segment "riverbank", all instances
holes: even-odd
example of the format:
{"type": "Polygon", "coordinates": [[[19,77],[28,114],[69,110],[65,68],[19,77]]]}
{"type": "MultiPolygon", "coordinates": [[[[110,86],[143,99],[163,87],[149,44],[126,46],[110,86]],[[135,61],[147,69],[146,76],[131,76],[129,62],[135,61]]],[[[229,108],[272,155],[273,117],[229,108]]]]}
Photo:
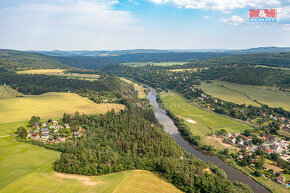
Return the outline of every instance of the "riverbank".
{"type": "MultiPolygon", "coordinates": [[[[236,150],[231,150],[227,154],[228,156],[223,155],[222,151],[226,148],[222,144],[217,141],[211,140],[206,140],[210,137],[208,136],[213,130],[208,128],[210,127],[206,127],[202,124],[220,124],[225,122],[218,123],[212,122],[216,119],[211,116],[208,116],[212,119],[207,121],[205,113],[201,115],[204,117],[199,117],[200,111],[196,109],[196,107],[193,108],[191,103],[186,105],[186,101],[181,101],[181,99],[172,97],[170,100],[165,100],[162,105],[170,111],[168,114],[172,117],[176,116],[183,119],[183,123],[182,130],[178,129],[184,134],[187,135],[186,139],[191,142],[190,138],[194,137],[196,140],[197,136],[195,135],[199,135],[200,140],[198,143],[194,141],[193,144],[204,150],[208,150],[212,153],[218,156],[226,162],[232,162],[230,165],[241,171],[246,175],[251,177],[257,182],[264,186],[269,190],[273,192],[288,192],[288,190],[277,183],[272,181],[265,177],[257,177],[253,176],[253,171],[249,169],[248,171],[245,167],[242,167],[235,163],[235,159],[229,156],[230,153],[237,153],[236,150]],[[187,125],[190,133],[186,132],[182,132],[187,125]],[[192,120],[196,123],[191,123],[187,121],[188,119],[192,120]],[[215,148],[210,148],[206,149],[207,146],[215,146],[215,148]]],[[[162,97],[162,99],[166,99],[166,97],[162,97]]]]}

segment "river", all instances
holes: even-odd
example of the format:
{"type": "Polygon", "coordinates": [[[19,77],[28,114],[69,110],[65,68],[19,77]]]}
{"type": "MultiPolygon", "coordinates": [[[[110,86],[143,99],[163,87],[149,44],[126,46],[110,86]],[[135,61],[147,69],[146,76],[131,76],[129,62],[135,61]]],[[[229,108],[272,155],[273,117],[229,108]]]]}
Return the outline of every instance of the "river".
{"type": "Polygon", "coordinates": [[[268,190],[259,184],[250,177],[246,175],[242,172],[239,170],[234,168],[227,163],[223,162],[220,158],[214,155],[209,154],[199,150],[195,147],[188,143],[181,135],[174,123],[168,115],[167,117],[166,111],[160,107],[156,100],[156,93],[155,89],[151,89],[147,96],[149,100],[151,105],[153,105],[153,106],[155,110],[155,115],[157,119],[164,127],[164,131],[172,136],[180,146],[184,147],[186,151],[187,151],[194,155],[198,158],[204,161],[209,161],[225,171],[227,175],[228,180],[233,181],[231,182],[237,181],[241,182],[250,186],[255,193],[265,193],[269,192],[268,190]]]}

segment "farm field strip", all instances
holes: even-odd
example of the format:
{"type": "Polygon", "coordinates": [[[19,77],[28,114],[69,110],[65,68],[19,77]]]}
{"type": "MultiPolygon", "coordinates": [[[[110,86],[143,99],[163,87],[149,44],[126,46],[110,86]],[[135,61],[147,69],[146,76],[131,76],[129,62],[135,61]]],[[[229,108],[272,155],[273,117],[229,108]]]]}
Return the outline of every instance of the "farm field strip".
{"type": "Polygon", "coordinates": [[[66,71],[62,69],[36,69],[34,70],[29,70],[21,71],[17,71],[18,74],[42,74],[47,75],[62,76],[67,78],[71,78],[73,79],[77,78],[87,80],[95,80],[99,79],[100,76],[96,74],[87,74],[69,73],[63,73],[66,71]]]}
{"type": "Polygon", "coordinates": [[[0,99],[0,123],[6,123],[23,121],[28,120],[33,116],[39,116],[42,118],[48,118],[61,117],[65,112],[70,114],[77,112],[87,114],[101,113],[105,113],[113,109],[117,112],[120,110],[125,108],[124,105],[112,103],[97,104],[84,97],[71,93],[52,93],[54,92],[41,95],[27,96],[18,98],[4,99],[0,99]]]}
{"type": "Polygon", "coordinates": [[[282,107],[287,110],[290,110],[290,93],[281,91],[276,88],[269,87],[263,86],[245,85],[234,83],[227,82],[223,81],[213,81],[212,84],[201,83],[203,84],[199,87],[206,93],[226,101],[233,102],[240,104],[243,104],[259,106],[260,105],[252,100],[257,100],[257,102],[268,105],[272,107],[282,107]],[[247,98],[247,96],[250,97],[251,98],[247,98]]]}

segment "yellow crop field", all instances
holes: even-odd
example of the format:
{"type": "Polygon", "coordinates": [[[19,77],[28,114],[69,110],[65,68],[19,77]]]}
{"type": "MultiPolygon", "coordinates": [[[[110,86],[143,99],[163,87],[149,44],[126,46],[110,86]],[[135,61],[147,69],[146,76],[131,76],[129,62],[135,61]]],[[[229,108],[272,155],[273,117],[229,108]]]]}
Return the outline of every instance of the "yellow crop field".
{"type": "Polygon", "coordinates": [[[23,121],[29,120],[33,115],[39,116],[42,118],[52,118],[61,117],[65,113],[73,113],[77,111],[81,113],[87,114],[100,113],[105,113],[113,109],[117,112],[125,107],[124,105],[111,103],[97,104],[92,101],[88,99],[72,93],[45,93],[47,94],[40,95],[28,96],[16,98],[4,99],[0,99],[0,123],[5,123],[23,121]]]}
{"type": "Polygon", "coordinates": [[[76,78],[88,80],[95,80],[99,79],[100,76],[96,74],[87,74],[69,73],[63,73],[66,71],[62,69],[35,69],[33,70],[17,71],[18,74],[40,74],[49,75],[62,76],[64,77],[73,79],[76,78]]]}
{"type": "Polygon", "coordinates": [[[115,192],[116,193],[137,193],[135,192],[142,193],[154,192],[167,193],[179,193],[183,192],[181,191],[171,184],[159,178],[157,174],[147,171],[139,170],[135,170],[119,187],[115,192]]]}
{"type": "Polygon", "coordinates": [[[17,91],[13,89],[9,86],[0,86],[0,99],[10,98],[14,98],[20,96],[25,96],[21,93],[20,93],[17,91]]]}

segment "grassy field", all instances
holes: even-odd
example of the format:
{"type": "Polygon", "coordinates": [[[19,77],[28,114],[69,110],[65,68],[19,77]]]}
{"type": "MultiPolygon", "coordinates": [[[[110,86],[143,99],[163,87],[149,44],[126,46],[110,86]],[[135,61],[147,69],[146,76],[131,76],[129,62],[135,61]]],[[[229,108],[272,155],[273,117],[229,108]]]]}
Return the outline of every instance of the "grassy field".
{"type": "Polygon", "coordinates": [[[123,63],[123,64],[131,66],[144,66],[148,64],[156,66],[167,66],[178,65],[182,65],[188,62],[162,62],[156,63],[158,62],[154,63],[156,62],[151,63],[153,62],[130,62],[128,63],[123,63]]]}
{"type": "Polygon", "coordinates": [[[246,85],[240,84],[221,81],[213,81],[212,85],[203,83],[200,87],[205,93],[210,94],[215,97],[222,99],[226,101],[234,102],[240,104],[244,103],[258,106],[259,105],[252,100],[256,100],[261,103],[266,104],[272,107],[282,107],[287,110],[290,110],[290,93],[286,92],[280,91],[276,88],[261,86],[246,85]],[[251,99],[247,98],[248,95],[251,99]],[[224,85],[223,87],[219,85],[224,85]]]}
{"type": "Polygon", "coordinates": [[[97,104],[93,102],[88,99],[72,93],[47,93],[42,95],[28,96],[17,98],[4,99],[0,99],[0,123],[7,123],[23,121],[28,120],[34,115],[39,116],[42,118],[50,118],[61,117],[64,112],[69,113],[73,113],[77,111],[81,113],[89,114],[98,113],[105,113],[113,108],[117,111],[124,109],[124,106],[120,104],[105,103],[103,104],[97,104]]]}
{"type": "Polygon", "coordinates": [[[116,193],[145,193],[149,192],[172,193],[180,193],[183,191],[181,191],[171,184],[164,181],[158,177],[158,175],[148,171],[139,170],[135,170],[119,187],[115,192],[116,193]]]}
{"type": "Polygon", "coordinates": [[[222,149],[226,148],[218,140],[214,140],[207,136],[214,130],[218,131],[216,130],[224,129],[228,132],[234,133],[241,132],[247,129],[251,130],[252,127],[231,119],[223,117],[219,115],[200,109],[192,105],[186,101],[181,97],[175,93],[171,92],[167,93],[162,91],[161,96],[162,100],[166,108],[167,108],[175,114],[185,120],[185,124],[189,126],[191,130],[194,135],[199,135],[203,143],[206,144],[214,145],[218,148],[222,149]],[[191,123],[187,121],[190,120],[197,123],[191,123]]]}
{"type": "Polygon", "coordinates": [[[146,171],[129,171],[99,176],[90,176],[72,175],[55,172],[52,167],[55,160],[60,156],[60,152],[58,152],[32,145],[15,141],[12,137],[2,137],[0,140],[0,193],[23,192],[37,193],[52,192],[84,192],[82,193],[91,192],[105,193],[118,192],[162,192],[166,193],[181,192],[177,188],[161,179],[156,174],[146,171]]]}
{"type": "Polygon", "coordinates": [[[9,86],[0,86],[0,99],[13,98],[20,96],[25,96],[21,93],[20,93],[17,91],[13,89],[9,86]]]}
{"type": "Polygon", "coordinates": [[[52,166],[53,162],[59,157],[60,153],[55,151],[48,150],[40,147],[18,142],[11,137],[4,138],[0,138],[0,149],[1,153],[0,158],[0,193],[21,192],[38,192],[36,193],[45,192],[62,192],[97,192],[110,193],[114,191],[127,177],[131,175],[132,171],[123,172],[119,173],[101,176],[96,176],[92,177],[76,175],[70,175],[54,172],[52,166]]]}
{"type": "Polygon", "coordinates": [[[144,91],[144,87],[138,84],[133,82],[130,80],[123,78],[119,78],[122,80],[130,84],[133,84],[136,91],[137,89],[138,93],[138,98],[142,98],[141,99],[146,97],[146,93],[144,91]]]}
{"type": "Polygon", "coordinates": [[[76,79],[74,78],[89,80],[98,80],[100,76],[95,74],[85,74],[71,73],[67,73],[69,74],[63,73],[66,71],[62,69],[36,69],[34,70],[29,70],[21,71],[17,71],[18,74],[43,74],[48,75],[63,76],[67,78],[69,78],[76,79]]]}

